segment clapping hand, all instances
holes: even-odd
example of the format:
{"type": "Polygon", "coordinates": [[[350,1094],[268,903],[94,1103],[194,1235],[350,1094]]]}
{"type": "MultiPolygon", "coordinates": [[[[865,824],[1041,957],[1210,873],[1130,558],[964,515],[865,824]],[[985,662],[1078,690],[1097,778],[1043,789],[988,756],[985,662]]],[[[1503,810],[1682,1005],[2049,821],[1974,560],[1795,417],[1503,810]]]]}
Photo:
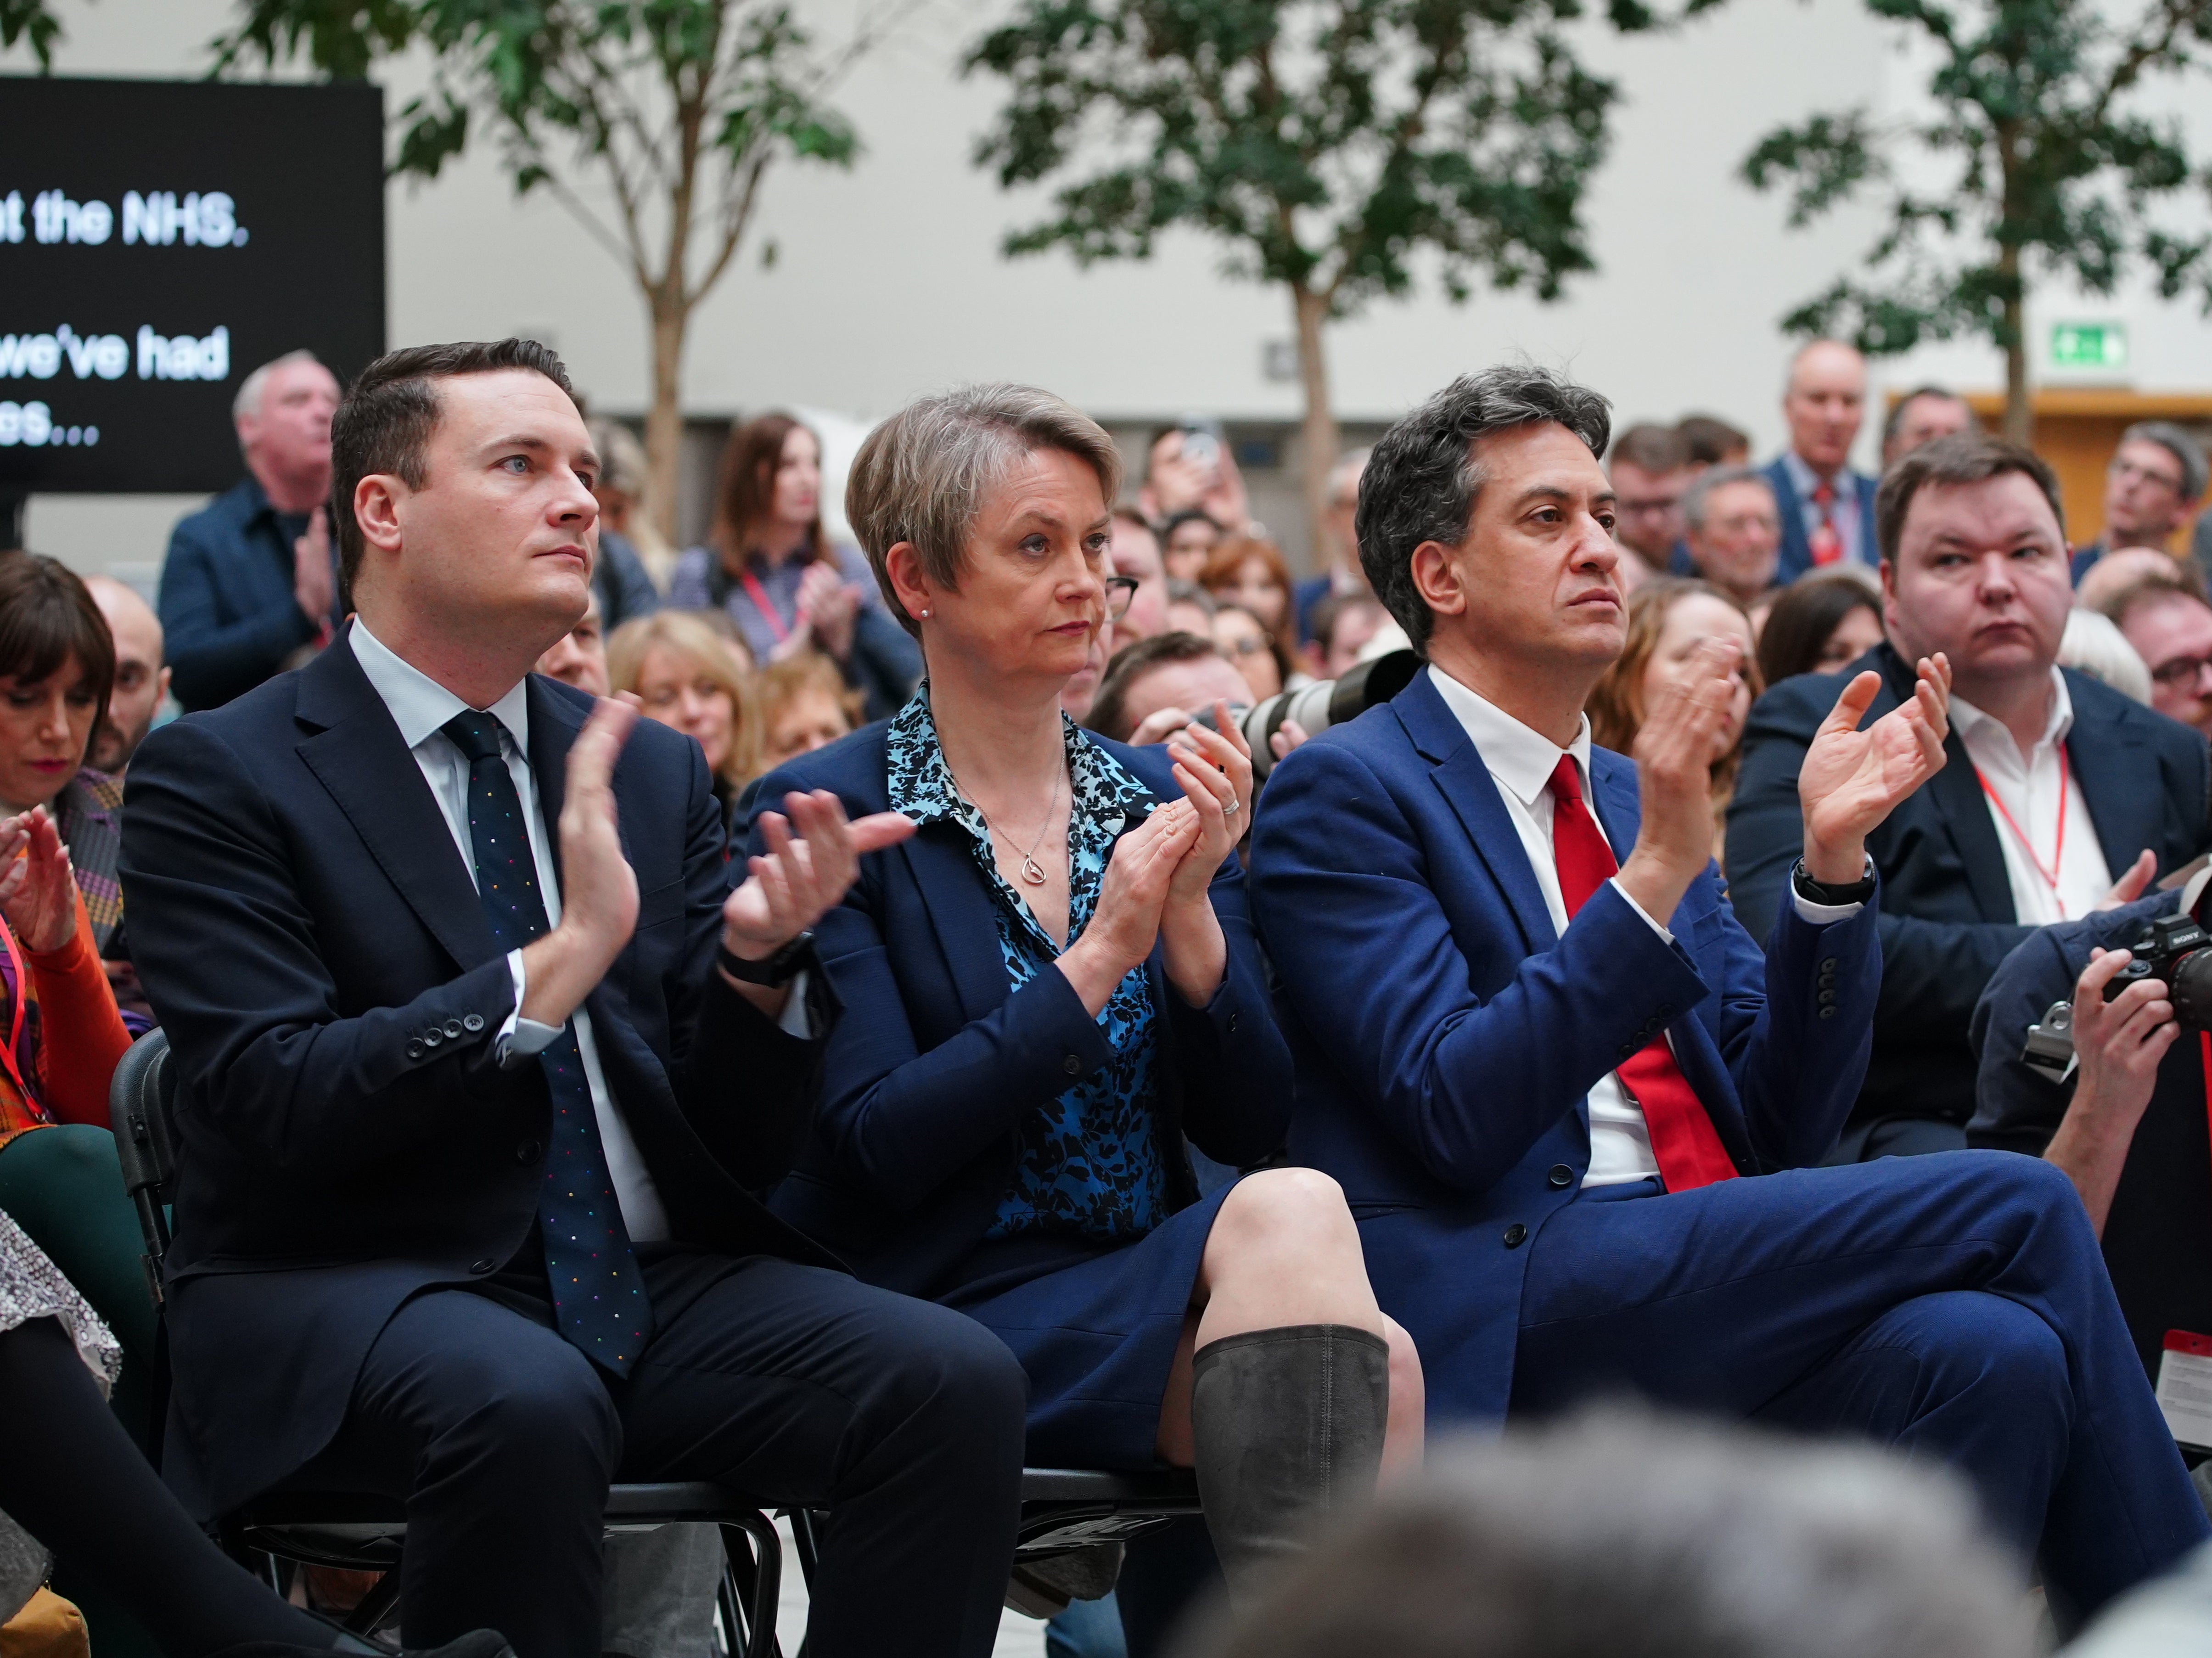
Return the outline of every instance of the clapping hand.
{"type": "Polygon", "coordinates": [[[1188,799],[1170,801],[1117,838],[1103,878],[1099,896],[1082,933],[1060,957],[1057,965],[1093,1017],[1103,1011],[1114,989],[1128,973],[1146,960],[1161,932],[1172,883],[1201,836],[1197,810],[1188,799]]]}
{"type": "Polygon", "coordinates": [[[0,913],[24,950],[43,954],[63,948],[76,931],[76,892],[68,853],[46,808],[42,806],[0,822],[0,913]]]}
{"type": "Polygon", "coordinates": [[[1215,730],[1191,721],[1168,739],[1167,748],[1176,780],[1199,816],[1200,835],[1176,869],[1169,899],[1170,906],[1202,905],[1210,912],[1209,884],[1249,826],[1253,788],[1250,750],[1224,701],[1214,705],[1215,730]]]}
{"type": "Polygon", "coordinates": [[[1845,886],[1862,879],[1865,865],[1864,838],[1899,804],[1943,766],[1951,675],[1947,657],[1940,653],[1917,663],[1918,678],[1912,698],[1862,731],[1856,727],[1882,683],[1871,670],[1855,677],[1817,732],[1800,768],[1799,786],[1804,831],[1804,865],[1814,882],[1845,886]]]}
{"type": "Polygon", "coordinates": [[[319,505],[309,513],[306,532],[295,541],[295,601],[308,619],[320,625],[329,621],[334,596],[327,511],[319,505]]]}
{"type": "Polygon", "coordinates": [[[1714,830],[1711,774],[1713,761],[1723,744],[1735,701],[1741,646],[1733,639],[1715,636],[1698,642],[1683,676],[1660,689],[1634,741],[1641,809],[1638,838],[1619,876],[1620,885],[1644,913],[1663,923],[1678,906],[1689,884],[1711,862],[1714,830]]]}
{"type": "Polygon", "coordinates": [[[804,625],[793,630],[794,638],[810,636],[826,653],[841,662],[850,655],[860,596],[857,588],[846,581],[836,566],[817,562],[809,565],[803,574],[795,603],[796,613],[804,625]]]}
{"type": "Polygon", "coordinates": [[[857,877],[859,855],[896,844],[915,832],[915,822],[896,812],[875,813],[848,823],[836,795],[819,789],[810,794],[794,792],[785,798],[789,817],[769,811],[759,819],[767,853],[748,859],[749,878],[726,900],[723,910],[725,948],[743,960],[763,960],[813,926],[842,899],[857,877]]]}

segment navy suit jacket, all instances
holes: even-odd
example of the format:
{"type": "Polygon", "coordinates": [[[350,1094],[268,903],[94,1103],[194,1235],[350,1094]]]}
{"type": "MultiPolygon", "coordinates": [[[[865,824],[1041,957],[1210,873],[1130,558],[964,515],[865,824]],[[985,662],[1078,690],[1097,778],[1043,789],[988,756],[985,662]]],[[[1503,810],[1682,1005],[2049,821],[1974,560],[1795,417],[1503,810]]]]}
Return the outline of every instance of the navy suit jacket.
{"type": "MultiPolygon", "coordinates": [[[[2198,1035],[2185,1029],[2160,1062],[2151,1098],[2130,1144],[2100,1242],[2123,1315],[2147,1371],[2155,1379],[2167,1330],[2212,1333],[2212,1133],[2209,1133],[2205,1073],[2198,1035]]],[[[1997,967],[1974,1012],[1972,1029],[1979,1060],[1977,1108],[1966,1131],[1970,1144],[2039,1157],[2045,1151],[2071,1101],[2075,1083],[2054,1084],[2021,1060],[2027,1031],[2057,1000],[2069,1000],[2093,948],[2130,946],[2149,920],[2178,913],[2178,896],[2169,890],[2109,912],[2036,930],[1997,967]]]]}
{"type": "MultiPolygon", "coordinates": [[[[2031,931],[2017,923],[2002,847],[1971,760],[1955,731],[1946,740],[1946,765],[1868,838],[1884,884],[1882,996],[1875,1015],[1874,1054],[1852,1123],[1854,1143],[1884,1118],[1919,1117],[1964,1125],[1974,1108],[1976,1062],[1967,1029],[1977,1000],[1998,964],[2031,931]]],[[[2071,670],[2063,670],[2075,714],[2066,750],[2106,863],[2117,878],[2146,847],[2155,853],[2160,876],[2196,857],[2212,832],[2212,762],[2204,737],[2071,670]]],[[[1811,739],[1852,676],[1872,668],[1884,681],[1864,720],[1875,720],[1912,694],[1913,668],[1885,642],[1840,674],[1797,676],[1768,690],[1747,720],[1741,765],[1728,815],[1726,850],[1731,895],[1751,927],[1767,926],[1784,902],[1790,867],[1802,844],[1796,775],[1811,739]]]]}
{"type": "Polygon", "coordinates": [[[180,520],[173,529],[163,567],[157,605],[177,698],[187,710],[216,708],[278,673],[287,656],[316,637],[316,625],[299,610],[294,593],[295,559],[292,544],[258,483],[249,476],[202,510],[180,520]]]}
{"type": "MultiPolygon", "coordinates": [[[[179,1147],[167,1318],[175,1376],[166,1472],[201,1515],[229,1508],[295,1471],[336,1433],[368,1346],[403,1299],[433,1283],[465,1283],[506,1263],[531,1232],[543,1183],[550,1107],[541,1067],[499,1066],[493,1040],[514,1005],[511,976],[447,823],[390,714],[343,637],[313,662],[225,706],[160,729],[133,758],[121,859],[138,971],[172,1045],[179,1147]]],[[[641,891],[635,933],[586,1004],[605,1076],[662,1198],[677,1241],[731,1254],[767,1254],[831,1266],[834,1260],[770,1216],[753,1195],[783,1174],[801,1131],[822,1043],[788,1037],[711,972],[729,880],[720,815],[697,744],[661,726],[640,722],[613,774],[621,835],[641,891]]],[[[547,824],[558,822],[568,750],[592,702],[569,687],[535,676],[529,682],[531,758],[547,824]]]]}
{"type": "MultiPolygon", "coordinates": [[[[1802,502],[1784,459],[1779,457],[1762,470],[1774,490],[1780,522],[1781,537],[1775,586],[1785,586],[1813,566],[1809,541],[1804,525],[1802,502]]],[[[1846,562],[1854,561],[1871,569],[1880,562],[1875,522],[1875,507],[1878,481],[1847,470],[1842,476],[1849,480],[1857,496],[1860,546],[1846,550],[1846,562]]]]}
{"type": "MultiPolygon", "coordinates": [[[[772,1195],[775,1212],[841,1254],[862,1278],[908,1294],[942,1294],[989,1226],[1014,1176],[1021,1120],[1109,1057],[1105,1035],[1061,974],[1047,970],[1011,991],[998,938],[993,896],[963,831],[934,823],[900,846],[864,860],[860,880],[817,928],[819,950],[846,1015],[829,1046],[816,1121],[793,1170],[772,1195]]],[[[1271,1012],[1261,957],[1247,919],[1243,878],[1232,856],[1210,886],[1229,952],[1224,982],[1206,1007],[1193,1007],[1167,985],[1158,946],[1146,968],[1158,1016],[1163,1089],[1156,1141],[1177,1208],[1197,1198],[1182,1138],[1224,1163],[1249,1167],[1279,1150],[1287,1125],[1292,1084],[1289,1055],[1271,1012]]],[[[739,809],[757,850],[757,812],[778,808],[789,790],[830,789],[853,816],[888,810],[886,724],[878,723],[780,768],[757,786],[739,809]]],[[[1088,735],[1160,800],[1181,798],[1163,749],[1128,747],[1088,735]]]]}
{"type": "MultiPolygon", "coordinates": [[[[1872,903],[1850,920],[1816,927],[1789,908],[1773,928],[1765,956],[1735,920],[1714,871],[1694,880],[1661,938],[1610,882],[1557,935],[1522,843],[1482,756],[1425,671],[1390,702],[1317,737],[1287,757],[1271,776],[1256,818],[1251,876],[1255,917],[1277,970],[1298,1081],[1291,1154],[1337,1178],[1361,1219],[1370,1273],[1384,1309],[1407,1327],[1423,1352],[1431,1410],[1444,1417],[1503,1417],[1510,1391],[1526,1247],[1552,1213],[1577,1199],[1590,1153],[1585,1095],[1598,1080],[1663,1030],[1738,1170],[1747,1175],[1817,1162],[1856,1093],[1880,974],[1872,903]]],[[[1618,858],[1626,858],[1640,823],[1633,762],[1593,749],[1590,797],[1618,858]]]]}

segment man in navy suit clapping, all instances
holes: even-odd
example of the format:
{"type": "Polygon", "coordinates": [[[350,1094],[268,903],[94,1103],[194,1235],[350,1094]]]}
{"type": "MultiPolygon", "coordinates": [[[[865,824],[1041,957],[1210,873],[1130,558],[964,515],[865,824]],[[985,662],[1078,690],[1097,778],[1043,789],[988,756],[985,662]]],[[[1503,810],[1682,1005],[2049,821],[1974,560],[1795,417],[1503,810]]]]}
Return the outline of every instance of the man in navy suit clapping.
{"type": "Polygon", "coordinates": [[[1277,768],[1256,818],[1251,883],[1255,914],[1281,977],[1299,1084],[1291,1153],[1338,1178],[1354,1209],[1377,1297],[1422,1351],[1432,1415],[1482,1418],[1554,1410],[1593,1390],[1629,1388],[1667,1403],[1816,1432],[1855,1431],[1952,1462],[1976,1481],[1992,1519],[2024,1552],[2039,1550],[2052,1605],[2063,1623],[2181,1558],[2209,1529],[2129,1342],[2085,1216],[2064,1176],[2027,1158],[1978,1152],[1819,1170],[1864,1071],[1881,966],[1868,834],[1942,762],[1949,670],[1936,657],[1898,708],[1859,731],[1881,680],[1863,673],[1845,689],[1801,767],[1803,849],[1764,954],[1735,919],[1712,865],[1709,768],[1734,689],[1729,647],[1704,646],[1697,673],[1650,710],[1633,762],[1591,747],[1583,702],[1625,640],[1601,398],[1537,368],[1515,366],[1456,381],[1396,425],[1376,447],[1360,492],[1358,538],[1371,583],[1429,664],[1393,701],[1315,738],[1277,768]]]}

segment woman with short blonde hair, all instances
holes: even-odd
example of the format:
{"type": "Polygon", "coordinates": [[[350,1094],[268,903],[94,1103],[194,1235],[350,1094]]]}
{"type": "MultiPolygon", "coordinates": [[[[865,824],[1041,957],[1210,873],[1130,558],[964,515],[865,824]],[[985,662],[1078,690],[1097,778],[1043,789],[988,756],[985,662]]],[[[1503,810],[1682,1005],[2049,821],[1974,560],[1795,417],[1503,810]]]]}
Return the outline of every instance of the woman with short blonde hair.
{"type": "Polygon", "coordinates": [[[1085,667],[1115,603],[1108,542],[1121,462],[1097,423],[1044,391],[983,386],[920,401],[884,422],[861,448],[846,506],[891,612],[921,641],[928,677],[895,718],[778,768],[758,788],[762,800],[817,787],[908,815],[920,828],[896,855],[879,859],[817,929],[821,961],[845,1013],[828,1042],[814,1130],[773,1206],[872,1281],[962,1309],[1005,1340],[1030,1375],[1030,1460],[1112,1470],[1192,1466],[1233,1596],[1299,1546],[1304,1521],[1363,1497],[1384,1456],[1419,1456],[1419,1361],[1377,1307],[1342,1191],[1312,1169],[1271,1169],[1202,1191],[1185,1139],[1229,1169],[1254,1167],[1282,1145],[1293,1083],[1232,849],[1249,817],[1251,761],[1235,730],[1186,726],[1159,748],[1132,749],[1075,726],[1060,705],[1067,682],[1085,667]]]}

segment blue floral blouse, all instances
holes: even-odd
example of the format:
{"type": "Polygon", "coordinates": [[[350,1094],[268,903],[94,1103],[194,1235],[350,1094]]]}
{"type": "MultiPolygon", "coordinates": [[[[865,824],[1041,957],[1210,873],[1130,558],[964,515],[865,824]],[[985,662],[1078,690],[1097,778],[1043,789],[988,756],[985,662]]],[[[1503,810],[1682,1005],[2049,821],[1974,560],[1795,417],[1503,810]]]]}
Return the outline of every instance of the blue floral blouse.
{"type": "MultiPolygon", "coordinates": [[[[1152,1231],[1168,1214],[1166,1178],[1155,1133],[1154,1098],[1158,1072],[1157,1017],[1142,966],[1118,984],[1097,1021],[1112,1050],[1109,1061],[1054,1099],[1026,1112],[1019,1126],[1020,1151],[1013,1180],[986,1237],[1050,1231],[1103,1242],[1126,1242],[1152,1231]]],[[[998,937],[1011,987],[1017,991],[1053,964],[1060,952],[1022,897],[999,873],[983,816],[959,792],[942,757],[925,684],[891,722],[888,733],[889,806],[922,824],[945,821],[962,829],[993,897],[998,937]]],[[[1071,785],[1069,943],[1076,941],[1095,910],[1112,845],[1132,812],[1146,813],[1156,802],[1150,792],[1063,715],[1063,731],[1071,785]]]]}

